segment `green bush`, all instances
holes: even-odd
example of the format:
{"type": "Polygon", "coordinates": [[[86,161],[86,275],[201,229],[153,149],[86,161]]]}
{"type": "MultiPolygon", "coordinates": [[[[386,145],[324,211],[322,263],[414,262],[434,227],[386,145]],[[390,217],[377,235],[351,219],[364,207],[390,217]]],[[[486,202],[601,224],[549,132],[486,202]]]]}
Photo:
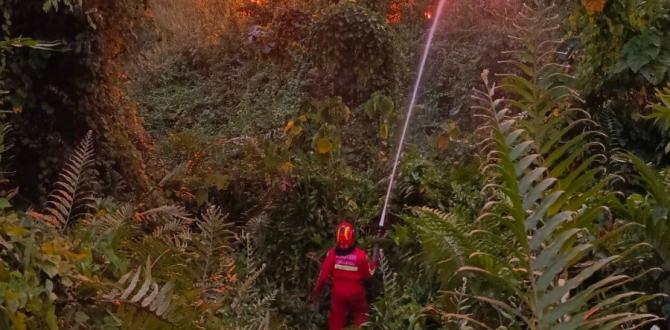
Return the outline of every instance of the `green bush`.
{"type": "Polygon", "coordinates": [[[617,89],[647,85],[659,85],[670,78],[670,47],[668,31],[670,20],[665,14],[669,9],[666,1],[639,1],[614,0],[610,1],[600,1],[604,6],[581,6],[572,19],[574,30],[582,48],[579,68],[580,80],[587,95],[598,90],[602,87],[617,89]]]}
{"type": "Polygon", "coordinates": [[[389,28],[380,16],[363,7],[351,2],[345,1],[325,9],[313,24],[310,34],[309,50],[315,61],[326,77],[331,77],[334,84],[334,95],[343,96],[349,105],[356,105],[369,98],[373,92],[381,91],[387,94],[394,94],[397,89],[397,79],[395,66],[396,50],[394,46],[393,35],[389,28]]]}

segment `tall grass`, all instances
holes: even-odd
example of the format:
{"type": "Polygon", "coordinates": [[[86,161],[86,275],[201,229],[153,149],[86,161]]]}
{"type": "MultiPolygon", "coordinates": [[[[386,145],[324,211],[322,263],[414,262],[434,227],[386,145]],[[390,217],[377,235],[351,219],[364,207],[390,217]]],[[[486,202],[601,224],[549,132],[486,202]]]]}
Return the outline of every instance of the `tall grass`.
{"type": "Polygon", "coordinates": [[[239,14],[238,9],[249,1],[245,0],[147,0],[147,6],[146,37],[141,40],[144,44],[140,47],[141,51],[132,65],[133,69],[144,71],[153,71],[171,55],[179,52],[226,47],[234,47],[242,41],[244,27],[249,18],[239,14]]]}

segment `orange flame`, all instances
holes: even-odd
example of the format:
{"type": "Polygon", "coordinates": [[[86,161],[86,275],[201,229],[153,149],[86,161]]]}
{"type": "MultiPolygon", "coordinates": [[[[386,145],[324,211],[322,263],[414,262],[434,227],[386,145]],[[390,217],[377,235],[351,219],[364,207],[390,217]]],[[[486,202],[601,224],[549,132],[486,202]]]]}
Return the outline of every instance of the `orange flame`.
{"type": "Polygon", "coordinates": [[[243,16],[247,17],[251,17],[253,14],[253,8],[256,7],[262,7],[266,5],[268,1],[269,0],[247,0],[243,2],[246,3],[239,8],[238,7],[238,12],[240,12],[243,16]]]}
{"type": "Polygon", "coordinates": [[[607,0],[581,0],[582,4],[589,14],[599,13],[603,11],[605,6],[607,2],[607,0]]]}
{"type": "Polygon", "coordinates": [[[386,15],[386,20],[388,24],[396,24],[400,23],[401,19],[401,6],[399,2],[395,1],[390,4],[388,13],[386,15]]]}
{"type": "Polygon", "coordinates": [[[406,11],[414,6],[414,0],[393,0],[389,5],[388,10],[385,16],[387,24],[399,24],[402,20],[403,12],[406,11]]]}
{"type": "Polygon", "coordinates": [[[431,20],[433,17],[436,10],[436,5],[435,1],[430,1],[423,13],[424,18],[427,20],[431,20]]]}

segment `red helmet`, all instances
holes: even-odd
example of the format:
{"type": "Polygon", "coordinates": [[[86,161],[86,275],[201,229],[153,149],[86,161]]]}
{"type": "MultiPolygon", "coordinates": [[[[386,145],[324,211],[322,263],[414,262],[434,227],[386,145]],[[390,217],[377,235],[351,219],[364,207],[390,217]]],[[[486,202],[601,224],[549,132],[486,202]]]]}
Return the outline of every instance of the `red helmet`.
{"type": "Polygon", "coordinates": [[[336,244],[338,248],[343,249],[351,248],[354,244],[355,238],[355,230],[353,226],[345,220],[337,226],[336,237],[336,244]]]}

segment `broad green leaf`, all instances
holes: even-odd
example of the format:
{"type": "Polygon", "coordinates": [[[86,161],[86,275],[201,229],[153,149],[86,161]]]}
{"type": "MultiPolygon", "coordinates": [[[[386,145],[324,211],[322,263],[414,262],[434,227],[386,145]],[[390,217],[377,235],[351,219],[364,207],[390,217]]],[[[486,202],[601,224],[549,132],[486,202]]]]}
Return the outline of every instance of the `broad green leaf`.
{"type": "Polygon", "coordinates": [[[651,62],[651,58],[647,55],[641,52],[633,54],[632,54],[626,57],[626,63],[631,70],[635,73],[639,72],[642,67],[650,63],[651,62]]]}
{"type": "Polygon", "coordinates": [[[654,62],[646,65],[641,68],[640,72],[650,83],[654,85],[658,85],[662,83],[667,80],[666,78],[669,66],[660,63],[654,62]]]}
{"type": "Polygon", "coordinates": [[[0,198],[0,209],[4,210],[12,207],[11,203],[5,198],[0,198]]]}

